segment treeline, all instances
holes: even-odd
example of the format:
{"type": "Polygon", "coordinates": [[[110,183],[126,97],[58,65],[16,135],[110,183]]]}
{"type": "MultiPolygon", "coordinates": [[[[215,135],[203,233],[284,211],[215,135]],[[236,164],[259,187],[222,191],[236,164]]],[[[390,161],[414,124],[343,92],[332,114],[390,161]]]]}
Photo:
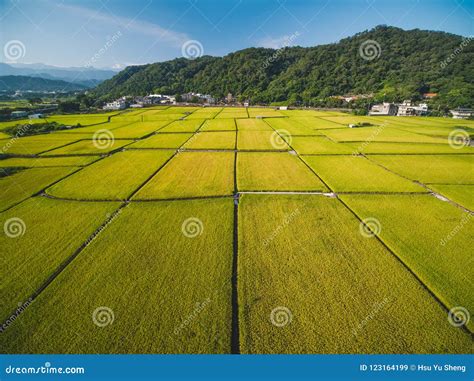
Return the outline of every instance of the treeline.
{"type": "MultiPolygon", "coordinates": [[[[105,81],[92,91],[92,95],[104,101],[126,95],[145,95],[149,93],[180,94],[191,91],[210,94],[217,98],[223,98],[230,92],[241,101],[248,100],[254,104],[286,103],[292,105],[338,107],[343,101],[331,97],[337,95],[374,93],[374,101],[401,101],[405,99],[420,100],[422,94],[428,92],[438,93],[438,97],[430,101],[433,109],[442,110],[454,107],[472,107],[474,103],[474,47],[470,40],[459,36],[442,32],[415,30],[405,31],[396,27],[379,26],[371,30],[363,32],[342,40],[337,43],[308,48],[288,47],[278,50],[262,48],[251,48],[235,52],[223,57],[204,56],[194,60],[179,58],[169,61],[139,66],[128,67],[109,80],[105,81]],[[361,45],[368,40],[376,41],[375,58],[371,60],[362,59],[360,52],[361,45]]],[[[360,100],[362,110],[368,101],[360,100]]]]}

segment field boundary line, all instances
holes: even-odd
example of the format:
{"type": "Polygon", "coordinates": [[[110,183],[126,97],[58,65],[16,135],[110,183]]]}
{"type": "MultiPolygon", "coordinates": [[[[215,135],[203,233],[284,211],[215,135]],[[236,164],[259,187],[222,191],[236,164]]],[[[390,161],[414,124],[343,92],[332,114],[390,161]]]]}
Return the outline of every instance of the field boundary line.
{"type": "MultiPolygon", "coordinates": [[[[112,212],[108,218],[91,234],[88,237],[79,247],[58,266],[56,268],[46,279],[30,296],[27,300],[31,300],[31,302],[37,299],[46,288],[52,283],[81,252],[108,226],[116,217],[125,206],[127,206],[127,203],[122,203],[116,210],[112,212]]],[[[17,308],[8,316],[15,315],[17,316],[16,321],[26,309],[19,312],[17,308]]],[[[6,324],[6,320],[0,324],[1,325],[6,324]]]]}
{"type": "MultiPolygon", "coordinates": [[[[316,173],[301,157],[297,152],[284,138],[280,133],[267,122],[264,117],[263,121],[274,130],[275,134],[276,132],[280,138],[290,147],[290,151],[292,151],[296,153],[296,157],[314,174],[326,187],[330,192],[334,192],[334,190],[316,173]]],[[[285,152],[289,152],[287,151],[282,151],[285,152]]]]}
{"type": "Polygon", "coordinates": [[[155,171],[140,185],[128,196],[126,200],[129,201],[131,200],[133,196],[139,192],[148,182],[152,180],[154,176],[158,174],[160,170],[166,166],[173,158],[175,158],[178,153],[182,152],[182,147],[191,139],[195,136],[202,127],[204,124],[206,119],[204,119],[199,126],[191,136],[176,149],[175,148],[175,152],[171,155],[169,159],[167,160],[155,171]]]}
{"type": "MultiPolygon", "coordinates": [[[[423,281],[387,244],[381,239],[378,235],[374,234],[376,238],[400,264],[402,264],[405,269],[414,276],[414,277],[419,283],[434,299],[448,314],[450,310],[443,302],[423,281]]],[[[353,210],[339,197],[336,198],[341,202],[341,204],[355,216],[357,220],[365,226],[370,229],[354,210],[353,210]]],[[[465,332],[472,336],[472,333],[467,326],[463,325],[462,328],[465,332]]],[[[313,171],[311,167],[300,158],[317,177],[319,178],[315,171],[313,171]]],[[[330,187],[321,179],[322,182],[333,192],[332,188],[330,187]]],[[[281,136],[281,135],[277,132],[281,136]]]]}
{"type": "MultiPolygon", "coordinates": [[[[424,283],[424,282],[418,274],[406,264],[404,260],[391,249],[385,241],[376,234],[372,234],[388,251],[419,283],[433,298],[445,311],[448,315],[450,309],[433,290],[430,289],[428,285],[424,283]]],[[[365,227],[371,231],[370,227],[365,223],[361,217],[353,210],[341,199],[338,197],[339,200],[365,227]]],[[[470,330],[465,324],[460,327],[467,333],[472,336],[474,334],[470,330]]]]}
{"type": "Polygon", "coordinates": [[[472,214],[474,212],[446,196],[435,191],[430,188],[422,182],[415,180],[413,180],[396,172],[377,162],[372,160],[368,156],[362,155],[369,161],[375,164],[391,173],[396,175],[409,181],[422,187],[430,194],[434,197],[440,199],[438,200],[443,201],[438,196],[442,197],[448,202],[452,205],[457,207],[466,212],[472,214]]]}
{"type": "MultiPolygon", "coordinates": [[[[234,153],[234,193],[233,197],[234,201],[233,220],[233,249],[232,266],[231,289],[231,317],[232,315],[231,324],[231,354],[240,354],[240,334],[239,311],[238,288],[238,237],[239,239],[238,230],[238,208],[240,196],[237,183],[237,152],[234,153]]],[[[237,130],[236,133],[236,140],[235,144],[237,145],[237,130]]]]}
{"type": "MultiPolygon", "coordinates": [[[[67,178],[78,172],[92,163],[90,163],[82,167],[77,167],[77,169],[55,181],[51,183],[50,183],[45,187],[40,190],[29,195],[25,198],[18,202],[2,210],[0,210],[0,214],[1,213],[5,212],[15,207],[29,199],[39,195],[45,192],[46,189],[67,178]]],[[[26,170],[31,169],[35,168],[34,167],[28,168],[27,166],[26,170]]],[[[99,161],[100,159],[97,160],[93,162],[93,163],[99,161]]],[[[67,167],[62,167],[65,168],[69,168],[67,167]]],[[[38,167],[41,168],[43,167],[38,167]]]]}

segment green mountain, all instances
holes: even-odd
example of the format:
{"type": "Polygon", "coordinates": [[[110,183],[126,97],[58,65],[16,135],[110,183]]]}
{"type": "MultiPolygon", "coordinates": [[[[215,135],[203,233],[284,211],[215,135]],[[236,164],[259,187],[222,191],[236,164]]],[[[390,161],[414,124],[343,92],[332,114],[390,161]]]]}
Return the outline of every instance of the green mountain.
{"type": "Polygon", "coordinates": [[[83,90],[87,88],[85,85],[77,83],[73,83],[55,79],[49,79],[37,77],[17,75],[7,75],[3,76],[0,76],[0,91],[11,92],[20,91],[49,92],[53,91],[58,92],[66,92],[83,90]]]}
{"type": "Polygon", "coordinates": [[[145,65],[128,67],[96,88],[92,93],[104,100],[125,95],[144,95],[151,92],[177,94],[191,91],[211,94],[217,97],[223,97],[229,92],[241,99],[248,99],[254,103],[288,102],[315,105],[333,95],[374,93],[377,99],[390,101],[408,98],[418,99],[423,92],[438,92],[437,102],[449,107],[474,105],[474,44],[469,44],[472,40],[444,32],[426,31],[416,29],[407,31],[390,26],[379,26],[369,31],[365,31],[331,44],[307,48],[297,47],[288,47],[278,50],[262,48],[249,48],[221,57],[204,56],[193,60],[182,58],[145,65]]]}

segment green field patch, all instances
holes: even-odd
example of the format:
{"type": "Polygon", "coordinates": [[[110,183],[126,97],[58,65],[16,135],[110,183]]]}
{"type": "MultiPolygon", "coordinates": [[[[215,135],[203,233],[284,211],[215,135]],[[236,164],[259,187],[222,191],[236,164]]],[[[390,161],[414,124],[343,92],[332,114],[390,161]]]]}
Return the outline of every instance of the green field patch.
{"type": "Polygon", "coordinates": [[[140,138],[146,135],[148,135],[160,129],[169,123],[169,121],[158,121],[154,122],[139,122],[115,129],[111,131],[113,133],[114,137],[119,139],[126,138],[140,138]]]}
{"type": "Polygon", "coordinates": [[[396,126],[397,129],[414,133],[422,134],[426,135],[442,137],[448,140],[449,134],[456,130],[465,131],[467,135],[468,135],[472,138],[474,135],[474,129],[465,126],[461,126],[462,122],[456,127],[450,126],[436,126],[438,125],[430,126],[396,126]]]}
{"type": "Polygon", "coordinates": [[[67,136],[70,138],[74,137],[77,135],[82,135],[81,138],[88,137],[92,138],[92,137],[97,131],[104,130],[108,130],[113,131],[120,128],[133,124],[133,122],[129,121],[124,121],[120,122],[112,121],[113,122],[84,127],[74,128],[63,130],[57,132],[53,132],[49,135],[53,137],[60,135],[67,136]]]}
{"type": "Polygon", "coordinates": [[[191,133],[175,133],[177,134],[169,133],[158,133],[145,139],[136,142],[126,147],[129,148],[178,148],[188,140],[192,135],[191,133]]]}
{"type": "MultiPolygon", "coordinates": [[[[196,200],[181,202],[138,203],[127,206],[74,261],[23,313],[1,336],[0,344],[7,353],[173,353],[229,353],[231,332],[231,280],[232,270],[233,200],[196,200]],[[93,323],[94,312],[100,307],[106,307],[114,314],[113,323],[101,327],[93,323]],[[198,228],[196,236],[185,236],[182,231],[193,233],[193,225],[198,228]]],[[[77,224],[80,229],[90,224],[81,221],[78,215],[77,224]]],[[[94,209],[88,206],[89,217],[94,209]]],[[[69,225],[62,222],[72,230],[75,225],[69,225]]],[[[95,318],[100,323],[105,321],[95,318]]]]}
{"type": "Polygon", "coordinates": [[[408,156],[396,155],[391,156],[379,155],[377,156],[370,156],[371,160],[375,161],[395,172],[411,179],[426,183],[470,184],[474,184],[474,173],[473,169],[474,159],[471,155],[412,155],[408,156]]]}
{"type": "Polygon", "coordinates": [[[140,120],[141,122],[166,121],[170,122],[176,120],[176,121],[187,116],[184,114],[164,114],[159,113],[152,115],[146,115],[142,116],[140,120]]]}
{"type": "Polygon", "coordinates": [[[100,114],[88,114],[66,115],[57,115],[49,116],[43,119],[49,122],[55,122],[60,123],[66,125],[77,126],[75,125],[87,126],[104,123],[108,123],[109,117],[116,115],[118,113],[114,113],[100,114]]]}
{"type": "Polygon", "coordinates": [[[222,109],[221,107],[205,107],[207,108],[202,108],[194,112],[185,118],[188,119],[211,119],[215,117],[222,109]]]}
{"type": "Polygon", "coordinates": [[[329,120],[317,117],[298,117],[296,118],[290,118],[293,120],[300,124],[300,125],[305,126],[309,128],[317,130],[333,129],[337,129],[346,128],[340,124],[330,121],[329,120]]]}
{"type": "Polygon", "coordinates": [[[62,155],[85,154],[105,154],[122,147],[133,142],[133,140],[122,140],[112,139],[112,135],[105,133],[105,139],[102,143],[100,139],[82,140],[76,142],[44,153],[44,155],[62,155]]]}
{"type": "Polygon", "coordinates": [[[330,138],[330,139],[341,142],[352,142],[356,141],[367,142],[395,142],[418,143],[443,143],[448,144],[447,140],[440,137],[436,137],[417,134],[392,128],[381,126],[376,126],[372,127],[366,127],[334,129],[328,129],[321,132],[330,138]]]}
{"type": "Polygon", "coordinates": [[[342,143],[338,143],[334,142],[323,136],[305,137],[292,136],[291,138],[287,140],[294,149],[300,154],[350,154],[356,151],[346,144],[342,143]]]}
{"type": "Polygon", "coordinates": [[[321,116],[321,120],[322,119],[336,123],[346,127],[350,124],[366,123],[370,123],[375,125],[379,125],[384,124],[384,120],[378,117],[362,116],[351,115],[345,114],[347,115],[329,116],[321,116]]]}
{"type": "Polygon", "coordinates": [[[239,150],[266,150],[281,151],[290,150],[290,148],[279,136],[275,131],[238,131],[237,144],[239,150]]]}
{"type": "Polygon", "coordinates": [[[331,111],[326,111],[306,110],[280,110],[280,112],[284,115],[291,117],[304,117],[302,118],[311,117],[317,117],[340,116],[344,116],[348,115],[346,113],[331,111]]]}
{"type": "Polygon", "coordinates": [[[160,114],[165,115],[172,115],[179,114],[188,115],[200,109],[199,107],[181,107],[178,106],[174,107],[170,107],[166,109],[161,111],[160,114]]]}
{"type": "Polygon", "coordinates": [[[424,188],[410,181],[390,172],[371,162],[364,157],[354,156],[304,156],[303,158],[320,177],[335,191],[352,192],[364,191],[405,192],[427,192],[424,188]]]}
{"type": "Polygon", "coordinates": [[[474,210],[474,185],[462,185],[440,184],[430,184],[429,188],[442,195],[472,211],[474,210]]]}
{"type": "MultiPolygon", "coordinates": [[[[474,310],[474,296],[471,285],[474,278],[474,267],[469,264],[472,258],[471,254],[474,241],[471,233],[474,226],[471,215],[448,203],[440,200],[430,195],[404,196],[398,195],[388,196],[374,195],[369,197],[358,195],[342,195],[341,199],[351,207],[361,219],[376,218],[380,227],[379,236],[436,295],[450,308],[461,305],[469,311],[474,310]]],[[[471,320],[468,326],[473,330],[474,322],[471,320]]]]}
{"type": "Polygon", "coordinates": [[[240,191],[312,191],[324,191],[328,189],[322,183],[308,168],[300,159],[295,156],[285,152],[279,153],[274,152],[264,153],[243,152],[238,154],[237,159],[237,184],[240,191]]]}
{"type": "Polygon", "coordinates": [[[253,108],[251,107],[247,109],[250,118],[261,117],[271,118],[272,117],[281,117],[285,115],[278,110],[277,110],[270,108],[253,108]]]}
{"type": "Polygon", "coordinates": [[[55,168],[37,168],[25,169],[5,177],[0,177],[0,212],[11,206],[26,199],[31,196],[37,193],[51,184],[70,174],[78,168],[70,167],[59,167],[55,168]]]}
{"type": "Polygon", "coordinates": [[[239,202],[239,316],[241,353],[469,353],[472,343],[471,338],[464,331],[449,325],[447,313],[401,264],[376,239],[363,237],[359,232],[359,221],[338,200],[320,196],[282,195],[244,195],[239,202]]]}
{"type": "MultiPolygon", "coordinates": [[[[91,203],[69,202],[48,199],[41,197],[34,197],[2,214],[1,219],[2,226],[8,226],[13,230],[16,222],[18,237],[9,237],[5,234],[0,234],[0,244],[2,248],[2,265],[0,269],[2,284],[0,291],[0,317],[3,322],[19,305],[27,300],[68,256],[72,255],[77,248],[105,221],[110,213],[118,207],[118,203],[91,203]]],[[[4,342],[0,346],[5,349],[4,342]]],[[[29,336],[35,336],[30,331],[29,336]]]]}
{"type": "Polygon", "coordinates": [[[216,119],[237,118],[248,118],[248,116],[247,112],[245,108],[236,108],[230,107],[228,108],[224,108],[220,113],[215,116],[216,119]]]}
{"type": "Polygon", "coordinates": [[[199,129],[199,127],[203,124],[203,120],[197,119],[191,119],[193,120],[189,120],[175,121],[173,122],[167,126],[160,130],[160,132],[194,132],[199,129]]]}
{"type": "Polygon", "coordinates": [[[67,156],[63,157],[49,157],[27,158],[9,158],[0,160],[0,167],[22,167],[26,168],[41,167],[70,167],[72,166],[77,167],[87,165],[95,161],[100,157],[97,156],[67,156]]]}
{"type": "Polygon", "coordinates": [[[146,184],[134,197],[134,199],[158,199],[231,195],[233,191],[234,167],[234,153],[226,152],[184,152],[177,155],[146,184]]]}
{"type": "Polygon", "coordinates": [[[47,135],[24,137],[1,140],[0,145],[0,154],[32,155],[36,154],[69,144],[80,139],[79,137],[68,136],[67,138],[60,137],[56,138],[51,134],[47,134],[47,135]]]}
{"type": "Polygon", "coordinates": [[[261,119],[236,119],[237,127],[238,131],[273,131],[273,130],[266,122],[261,119]]]}
{"type": "Polygon", "coordinates": [[[322,135],[315,128],[301,123],[294,118],[270,118],[265,121],[271,126],[271,127],[278,131],[283,130],[287,132],[293,136],[302,135],[322,135]]]}
{"type": "Polygon", "coordinates": [[[83,169],[75,174],[47,189],[47,193],[57,197],[76,199],[99,200],[105,199],[122,200],[126,199],[135,190],[149,178],[153,173],[171,157],[174,151],[156,150],[131,150],[118,153],[97,162],[83,169]]]}
{"type": "Polygon", "coordinates": [[[236,126],[234,120],[235,119],[207,119],[209,120],[205,120],[200,130],[201,131],[234,131],[236,130],[236,126]]]}
{"type": "Polygon", "coordinates": [[[353,147],[353,151],[358,153],[373,154],[425,154],[450,153],[454,154],[459,153],[474,153],[474,149],[468,146],[457,149],[452,147],[448,144],[437,144],[415,143],[407,143],[373,142],[367,141],[369,142],[349,143],[344,143],[348,146],[353,147]]]}
{"type": "Polygon", "coordinates": [[[222,131],[218,132],[200,132],[194,135],[184,146],[185,148],[194,149],[234,149],[235,147],[236,133],[229,131],[222,131]]]}

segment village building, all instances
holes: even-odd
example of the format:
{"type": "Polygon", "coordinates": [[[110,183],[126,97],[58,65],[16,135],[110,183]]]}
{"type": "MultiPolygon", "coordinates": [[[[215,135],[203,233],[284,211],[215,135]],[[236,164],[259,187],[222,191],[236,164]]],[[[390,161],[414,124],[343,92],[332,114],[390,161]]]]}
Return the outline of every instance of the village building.
{"type": "Polygon", "coordinates": [[[474,117],[474,111],[473,109],[463,108],[456,108],[458,109],[450,110],[450,112],[453,116],[454,119],[467,119],[473,117],[474,117]]]}
{"type": "Polygon", "coordinates": [[[387,102],[382,103],[384,104],[379,104],[373,105],[369,113],[370,116],[393,116],[397,114],[397,107],[395,104],[387,102]]]}
{"type": "Polygon", "coordinates": [[[106,105],[102,108],[105,110],[122,110],[126,108],[127,106],[127,104],[124,96],[122,98],[115,100],[116,101],[106,103],[106,105]]]}

